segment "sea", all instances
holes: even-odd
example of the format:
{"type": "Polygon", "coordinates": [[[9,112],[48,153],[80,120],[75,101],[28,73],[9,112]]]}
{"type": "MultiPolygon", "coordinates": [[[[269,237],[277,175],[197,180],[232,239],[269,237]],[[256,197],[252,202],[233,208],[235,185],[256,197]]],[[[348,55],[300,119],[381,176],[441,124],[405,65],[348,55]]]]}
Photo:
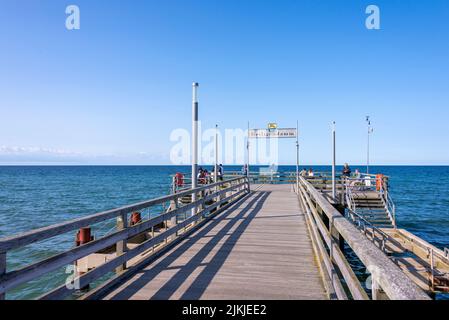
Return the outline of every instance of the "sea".
{"type": "MultiPolygon", "coordinates": [[[[171,176],[178,172],[189,174],[190,167],[186,166],[0,166],[0,238],[118,207],[169,194],[171,183],[171,176]]],[[[395,204],[398,227],[408,230],[439,248],[449,248],[449,166],[370,166],[370,173],[381,173],[390,176],[390,194],[395,204]]],[[[74,232],[8,252],[7,266],[8,270],[14,270],[72,248],[74,244],[74,232]]],[[[53,288],[64,283],[71,270],[63,269],[32,281],[8,292],[7,299],[32,299],[53,288]]],[[[114,225],[97,225],[93,235],[97,237],[107,233],[114,225]]],[[[330,171],[330,166],[306,166],[316,171],[330,171]]],[[[295,166],[279,166],[278,171],[295,171],[295,166]]],[[[225,171],[239,171],[242,167],[232,166],[225,166],[225,171]]],[[[357,167],[364,173],[365,166],[351,166],[354,171],[357,167]]],[[[252,166],[251,171],[261,169],[257,166],[252,166]]],[[[436,298],[446,299],[445,294],[436,298]]],[[[210,166],[203,166],[210,170],[210,166]]]]}

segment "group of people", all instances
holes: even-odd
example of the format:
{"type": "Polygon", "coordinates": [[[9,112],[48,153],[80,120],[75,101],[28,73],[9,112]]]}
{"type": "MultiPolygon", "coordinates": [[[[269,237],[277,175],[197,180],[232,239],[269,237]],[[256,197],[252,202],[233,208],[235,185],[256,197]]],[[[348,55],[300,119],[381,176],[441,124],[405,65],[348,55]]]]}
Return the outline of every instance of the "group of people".
{"type": "MultiPolygon", "coordinates": [[[[197,178],[199,184],[206,184],[210,183],[213,179],[214,174],[215,170],[215,166],[210,173],[207,169],[203,169],[201,166],[198,170],[197,178]]],[[[221,163],[218,167],[217,172],[217,178],[219,181],[223,181],[223,166],[221,163]]]]}
{"type": "MultiPolygon", "coordinates": [[[[350,167],[349,167],[348,163],[345,163],[342,172],[342,177],[351,177],[351,176],[352,172],[350,167]]],[[[362,178],[361,177],[361,174],[359,170],[360,169],[356,169],[353,176],[352,177],[358,179],[362,178]]]]}
{"type": "Polygon", "coordinates": [[[314,172],[312,168],[308,168],[310,169],[308,170],[305,168],[303,168],[300,173],[300,176],[307,177],[312,177],[314,176],[314,172]]]}
{"type": "MultiPolygon", "coordinates": [[[[213,167],[211,173],[206,169],[199,167],[197,177],[199,184],[206,184],[214,182],[214,175],[215,167],[213,167]]],[[[342,178],[346,177],[349,178],[355,178],[351,184],[361,181],[362,175],[357,168],[352,176],[352,171],[347,162],[346,164],[345,162],[341,175],[342,178]]],[[[314,177],[315,174],[312,168],[308,169],[304,168],[299,172],[300,176],[305,177],[314,177]]],[[[218,170],[217,175],[217,181],[223,181],[223,165],[221,164],[217,166],[218,170]]],[[[242,175],[246,176],[248,173],[248,165],[245,164],[241,170],[242,175]]],[[[178,178],[179,173],[177,173],[176,180],[178,185],[183,185],[183,176],[178,178]]]]}
{"type": "MultiPolygon", "coordinates": [[[[348,164],[349,163],[345,163],[343,167],[343,168],[341,176],[344,177],[351,177],[352,171],[348,164]]],[[[314,177],[314,172],[312,168],[309,168],[308,170],[305,168],[303,168],[300,172],[300,176],[307,177],[314,177]]],[[[354,173],[353,177],[358,179],[361,178],[361,174],[359,170],[357,168],[354,173]]]]}

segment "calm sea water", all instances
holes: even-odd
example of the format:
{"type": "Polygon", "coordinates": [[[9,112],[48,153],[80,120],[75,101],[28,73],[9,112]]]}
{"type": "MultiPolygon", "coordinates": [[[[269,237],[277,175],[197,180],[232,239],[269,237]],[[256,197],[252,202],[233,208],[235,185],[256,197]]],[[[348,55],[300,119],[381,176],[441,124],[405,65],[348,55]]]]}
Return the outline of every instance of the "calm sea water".
{"type": "MultiPolygon", "coordinates": [[[[179,171],[188,173],[190,167],[162,166],[5,166],[0,166],[0,237],[11,235],[97,212],[167,194],[169,193],[171,175],[179,171]]],[[[398,227],[407,229],[440,248],[449,247],[449,167],[443,166],[371,166],[371,173],[382,173],[390,176],[391,194],[397,209],[398,227]]],[[[8,269],[12,270],[29,263],[40,260],[72,247],[75,235],[70,233],[38,244],[34,244],[8,254],[8,269]]],[[[28,299],[37,297],[43,292],[58,285],[63,284],[66,277],[65,270],[60,270],[57,276],[51,275],[40,278],[8,294],[7,299],[28,299]]],[[[321,166],[314,166],[314,171],[329,171],[331,167],[321,166]]],[[[105,232],[111,225],[100,226],[96,232],[105,232]]],[[[279,171],[294,171],[294,167],[282,166],[279,171]]],[[[239,170],[239,167],[225,167],[225,170],[239,170]]]]}

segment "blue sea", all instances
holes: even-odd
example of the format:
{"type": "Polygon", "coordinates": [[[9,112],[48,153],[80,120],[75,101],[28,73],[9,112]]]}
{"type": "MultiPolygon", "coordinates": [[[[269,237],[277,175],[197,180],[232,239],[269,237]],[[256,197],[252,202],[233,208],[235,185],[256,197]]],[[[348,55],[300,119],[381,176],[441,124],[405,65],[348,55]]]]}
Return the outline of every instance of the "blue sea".
{"type": "MultiPolygon", "coordinates": [[[[0,237],[7,236],[124,205],[168,194],[171,182],[170,175],[180,172],[188,173],[190,168],[186,166],[179,167],[175,166],[0,166],[0,237]]],[[[449,247],[449,166],[371,166],[370,173],[381,173],[390,176],[391,195],[396,205],[398,227],[407,229],[440,248],[449,247]]],[[[29,263],[37,261],[73,247],[74,233],[66,235],[28,246],[22,249],[8,253],[8,270],[12,270],[29,263]]],[[[63,269],[56,274],[45,276],[8,293],[7,299],[28,299],[35,298],[49,289],[64,283],[65,275],[63,269]]],[[[329,166],[313,166],[314,171],[331,171],[329,166]]],[[[279,171],[295,171],[295,166],[280,166],[279,171]]],[[[112,226],[104,225],[102,230],[96,230],[100,235],[112,226]]],[[[225,167],[225,170],[239,171],[241,167],[225,167]]],[[[364,166],[359,166],[360,170],[364,172],[364,166]]]]}

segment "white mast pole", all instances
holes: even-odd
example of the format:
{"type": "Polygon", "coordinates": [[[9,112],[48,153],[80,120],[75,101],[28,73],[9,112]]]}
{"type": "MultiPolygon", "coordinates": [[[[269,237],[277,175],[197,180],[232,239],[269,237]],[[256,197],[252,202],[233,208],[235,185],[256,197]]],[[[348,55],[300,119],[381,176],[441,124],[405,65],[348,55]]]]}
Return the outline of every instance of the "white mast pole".
{"type": "MultiPolygon", "coordinates": [[[[199,84],[195,82],[192,85],[193,88],[192,93],[192,153],[191,158],[192,166],[191,170],[192,188],[193,189],[197,188],[197,182],[198,160],[198,88],[199,84]]],[[[192,202],[196,201],[196,193],[192,193],[192,202]]],[[[196,208],[192,208],[192,215],[196,214],[196,208]]]]}
{"type": "Polygon", "coordinates": [[[247,141],[247,177],[249,177],[250,173],[250,143],[249,139],[250,135],[250,125],[248,120],[247,126],[248,130],[247,141]]]}
{"type": "Polygon", "coordinates": [[[215,140],[215,157],[214,174],[214,182],[218,182],[218,124],[216,125],[215,140]]]}
{"type": "Polygon", "coordinates": [[[297,119],[296,134],[296,179],[297,189],[299,185],[299,123],[297,119]]]}
{"type": "Polygon", "coordinates": [[[332,127],[332,145],[333,150],[332,171],[332,197],[336,202],[336,127],[335,122],[334,120],[332,127]]]}

